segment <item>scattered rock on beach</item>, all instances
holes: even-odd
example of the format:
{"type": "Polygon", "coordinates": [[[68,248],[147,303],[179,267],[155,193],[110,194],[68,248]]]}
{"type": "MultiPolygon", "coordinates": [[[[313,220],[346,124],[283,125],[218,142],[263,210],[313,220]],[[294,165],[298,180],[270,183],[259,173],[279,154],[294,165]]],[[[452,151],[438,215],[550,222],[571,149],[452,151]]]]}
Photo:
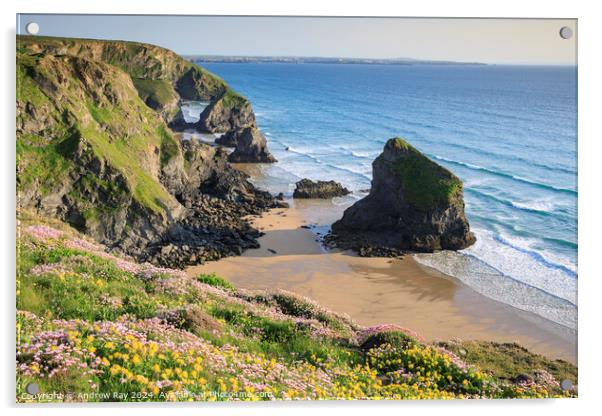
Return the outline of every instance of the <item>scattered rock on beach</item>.
{"type": "Polygon", "coordinates": [[[379,256],[381,252],[408,250],[426,252],[445,249],[460,250],[473,244],[476,240],[464,213],[463,188],[461,180],[447,169],[430,160],[407,142],[399,138],[393,138],[387,142],[382,153],[373,163],[373,181],[370,193],[364,198],[345,210],[343,217],[332,225],[332,233],[329,237],[338,247],[355,249],[362,255],[379,256]]]}
{"type": "Polygon", "coordinates": [[[309,179],[305,178],[296,183],[296,188],[293,194],[293,198],[303,198],[308,199],[312,198],[321,199],[327,199],[340,196],[344,196],[350,193],[350,191],[339,183],[334,181],[317,181],[315,182],[309,179]]]}

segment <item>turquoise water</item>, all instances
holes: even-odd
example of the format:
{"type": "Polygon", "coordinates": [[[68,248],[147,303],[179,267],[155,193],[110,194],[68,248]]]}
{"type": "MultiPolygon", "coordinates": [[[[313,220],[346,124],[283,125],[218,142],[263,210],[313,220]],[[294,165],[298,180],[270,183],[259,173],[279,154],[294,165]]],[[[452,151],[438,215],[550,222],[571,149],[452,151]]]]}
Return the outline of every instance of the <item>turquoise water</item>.
{"type": "Polygon", "coordinates": [[[576,69],[569,67],[488,66],[285,64],[203,64],[226,81],[251,100],[261,129],[268,139],[270,149],[280,162],[271,171],[291,192],[298,178],[335,179],[356,192],[356,199],[370,186],[372,161],[380,152],[389,137],[401,136],[464,180],[467,215],[479,241],[472,247],[459,253],[448,252],[416,256],[419,261],[456,277],[488,296],[555,321],[572,328],[576,328],[577,246],[577,202],[576,69]]]}

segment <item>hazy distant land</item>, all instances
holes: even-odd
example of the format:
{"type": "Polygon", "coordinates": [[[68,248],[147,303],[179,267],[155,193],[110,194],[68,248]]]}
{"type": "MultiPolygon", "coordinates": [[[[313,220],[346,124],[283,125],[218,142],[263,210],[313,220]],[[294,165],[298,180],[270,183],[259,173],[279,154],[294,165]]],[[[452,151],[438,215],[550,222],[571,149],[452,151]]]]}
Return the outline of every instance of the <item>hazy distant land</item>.
{"type": "Polygon", "coordinates": [[[182,55],[188,60],[194,62],[219,63],[313,63],[336,64],[363,64],[396,65],[488,65],[484,63],[474,62],[462,62],[434,60],[423,60],[408,58],[395,58],[389,59],[367,58],[326,57],[277,56],[233,56],[211,55],[182,55]]]}

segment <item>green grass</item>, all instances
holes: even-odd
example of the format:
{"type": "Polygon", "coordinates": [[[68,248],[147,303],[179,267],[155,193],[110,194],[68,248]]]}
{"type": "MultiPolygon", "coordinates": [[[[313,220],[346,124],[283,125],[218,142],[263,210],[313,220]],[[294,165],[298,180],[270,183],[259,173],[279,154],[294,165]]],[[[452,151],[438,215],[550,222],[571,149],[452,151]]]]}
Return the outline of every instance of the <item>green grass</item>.
{"type": "Polygon", "coordinates": [[[566,379],[570,380],[573,384],[577,384],[577,367],[563,360],[550,360],[543,356],[532,353],[515,343],[500,343],[481,341],[466,341],[459,343],[441,343],[448,349],[454,352],[469,363],[477,366],[497,379],[503,381],[513,380],[520,375],[533,375],[534,370],[543,369],[547,371],[560,381],[566,379]]]}
{"type": "Polygon", "coordinates": [[[20,295],[17,300],[17,309],[29,311],[41,316],[47,316],[49,311],[55,319],[82,319],[90,321],[101,320],[113,320],[122,315],[129,314],[141,318],[146,318],[154,316],[158,304],[156,299],[146,293],[144,283],[119,269],[111,262],[84,252],[64,247],[59,245],[53,248],[41,247],[33,249],[26,245],[22,248],[20,258],[20,295]],[[62,265],[66,271],[58,273],[45,273],[37,275],[30,273],[33,266],[42,264],[62,265]],[[118,301],[118,306],[107,301],[108,298],[118,301]]]}
{"type": "Polygon", "coordinates": [[[133,80],[143,100],[150,97],[158,103],[165,103],[170,97],[174,97],[176,90],[183,99],[206,100],[217,96],[228,88],[226,84],[221,78],[201,67],[188,61],[169,50],[153,45],[135,42],[88,39],[18,35],[17,40],[17,49],[25,53],[31,53],[31,47],[35,45],[41,47],[44,52],[80,56],[89,59],[97,59],[100,49],[100,60],[116,67],[128,73],[133,80]]]}
{"type": "MultiPolygon", "coordinates": [[[[275,392],[290,391],[290,386],[271,382],[261,374],[282,374],[286,377],[300,371],[309,383],[319,383],[320,374],[326,376],[335,390],[319,393],[321,398],[414,398],[463,397],[470,395],[501,398],[566,395],[557,388],[516,386],[512,381],[515,374],[530,374],[540,368],[547,369],[559,379],[568,378],[576,382],[576,367],[531,354],[516,346],[504,348],[494,344],[461,343],[444,346],[477,367],[458,365],[456,359],[402,332],[391,331],[373,334],[357,346],[358,333],[329,332],[328,328],[349,325],[347,321],[302,298],[279,292],[254,295],[236,289],[225,280],[213,275],[202,275],[196,279],[226,291],[200,289],[190,282],[180,281],[174,291],[159,290],[161,280],[174,278],[162,270],[151,276],[135,273],[131,266],[122,266],[115,257],[99,255],[99,248],[86,251],[80,242],[72,249],[77,233],[50,220],[47,225],[61,229],[64,234],[47,241],[37,239],[24,232],[18,247],[17,310],[32,312],[33,316],[20,312],[17,319],[20,346],[28,344],[38,351],[58,336],[64,337],[63,320],[69,320],[65,345],[77,352],[65,354],[85,361],[91,352],[103,360],[98,376],[87,374],[76,365],[54,378],[41,380],[43,391],[78,392],[90,391],[90,383],[96,383],[98,392],[125,392],[145,388],[147,380],[184,379],[181,371],[196,372],[186,383],[192,389],[224,390],[247,377],[260,376],[259,383],[268,383],[275,392]],[[132,324],[147,338],[136,346],[135,338],[123,335],[123,325],[132,324]],[[168,322],[178,328],[164,327],[156,321],[139,321],[176,312],[168,322]],[[253,371],[245,376],[239,368],[225,363],[242,362],[244,368],[264,368],[260,374],[253,371]],[[175,349],[192,338],[201,345],[174,353],[175,349]],[[149,348],[153,342],[167,342],[161,351],[152,352],[149,348]],[[111,325],[111,321],[119,321],[120,330],[111,325]],[[164,372],[170,369],[181,372],[170,375],[164,372]],[[327,325],[317,323],[320,315],[327,325]]],[[[40,223],[36,215],[23,212],[20,217],[22,227],[40,223]]],[[[33,378],[19,377],[17,390],[22,391],[25,384],[33,378]]],[[[31,364],[33,352],[18,356],[20,361],[31,364]]],[[[63,361],[48,363],[51,368],[64,368],[63,361]]],[[[311,390],[293,392],[304,399],[311,390]]]]}
{"type": "Polygon", "coordinates": [[[222,103],[223,107],[227,109],[236,107],[240,107],[246,104],[247,102],[246,98],[231,89],[227,89],[220,99],[221,104],[222,103]]]}
{"type": "Polygon", "coordinates": [[[75,167],[72,161],[65,157],[64,152],[70,152],[73,140],[72,135],[61,140],[55,140],[48,143],[48,139],[34,135],[23,135],[17,140],[16,147],[18,171],[17,181],[19,189],[26,189],[33,186],[37,188],[42,196],[49,194],[57,187],[62,185],[62,181],[65,180],[70,171],[75,167]]]}
{"type": "Polygon", "coordinates": [[[216,287],[227,289],[234,289],[233,285],[225,279],[218,276],[214,274],[204,274],[197,276],[197,280],[203,283],[216,287]]]}
{"type": "Polygon", "coordinates": [[[171,134],[166,129],[165,125],[161,124],[157,130],[157,134],[160,138],[161,145],[160,150],[161,153],[160,158],[161,166],[166,165],[171,159],[175,157],[180,153],[180,149],[177,142],[171,134]]]}
{"type": "Polygon", "coordinates": [[[462,189],[462,181],[448,170],[429,159],[401,138],[390,139],[387,145],[399,150],[403,150],[405,154],[403,159],[391,164],[391,169],[398,177],[404,191],[406,201],[419,209],[423,210],[454,203],[462,189]]]}
{"type": "Polygon", "coordinates": [[[175,92],[171,83],[169,80],[161,79],[153,80],[155,79],[132,78],[133,82],[141,99],[152,108],[160,109],[177,99],[175,92]]]}
{"type": "MultiPolygon", "coordinates": [[[[112,141],[92,126],[82,128],[82,136],[91,144],[96,155],[102,159],[109,161],[114,168],[123,173],[133,192],[133,196],[141,205],[159,213],[164,212],[166,204],[172,198],[162,185],[141,166],[139,160],[144,157],[145,147],[149,145],[147,137],[131,137],[127,139],[119,139],[112,141]]],[[[155,141],[159,141],[158,136],[155,141]]]]}
{"type": "MultiPolygon", "coordinates": [[[[164,161],[170,158],[178,151],[177,145],[156,113],[145,105],[133,89],[131,99],[116,104],[96,102],[97,98],[87,97],[82,107],[76,104],[83,100],[76,93],[81,86],[76,78],[71,79],[63,94],[63,104],[59,107],[48,99],[30,72],[36,71],[35,79],[54,79],[58,75],[48,70],[49,59],[38,66],[38,57],[19,54],[18,59],[18,99],[37,108],[49,108],[56,124],[51,124],[48,132],[42,136],[19,134],[17,141],[17,155],[19,167],[19,186],[25,190],[35,186],[43,196],[62,184],[67,175],[76,164],[69,158],[80,140],[90,144],[95,155],[124,176],[129,188],[124,190],[131,192],[135,200],[151,211],[162,214],[174,199],[148,170],[154,156],[152,146],[160,147],[164,151],[162,157],[164,161]],[[135,120],[127,115],[135,115],[135,120]]],[[[84,209],[84,216],[94,220],[98,213],[93,206],[84,209]]],[[[98,187],[109,193],[113,193],[112,187],[97,183],[98,187]]],[[[114,87],[128,90],[127,84],[114,87]]],[[[107,85],[119,81],[108,79],[107,85]]],[[[77,197],[77,190],[72,190],[72,196],[77,197]]],[[[66,71],[70,71],[70,64],[66,63],[66,71]]],[[[112,207],[98,207],[102,209],[112,207]]]]}

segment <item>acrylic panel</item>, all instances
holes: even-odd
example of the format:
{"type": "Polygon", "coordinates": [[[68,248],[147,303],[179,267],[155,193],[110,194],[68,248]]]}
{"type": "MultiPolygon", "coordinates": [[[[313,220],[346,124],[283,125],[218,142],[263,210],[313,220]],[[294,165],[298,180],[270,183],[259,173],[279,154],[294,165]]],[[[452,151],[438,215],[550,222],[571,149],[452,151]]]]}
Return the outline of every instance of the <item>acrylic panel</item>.
{"type": "Polygon", "coordinates": [[[17,235],[17,402],[46,402],[405,399],[577,397],[577,21],[573,19],[486,19],[111,15],[21,15],[17,16],[16,61],[17,235]]]}

